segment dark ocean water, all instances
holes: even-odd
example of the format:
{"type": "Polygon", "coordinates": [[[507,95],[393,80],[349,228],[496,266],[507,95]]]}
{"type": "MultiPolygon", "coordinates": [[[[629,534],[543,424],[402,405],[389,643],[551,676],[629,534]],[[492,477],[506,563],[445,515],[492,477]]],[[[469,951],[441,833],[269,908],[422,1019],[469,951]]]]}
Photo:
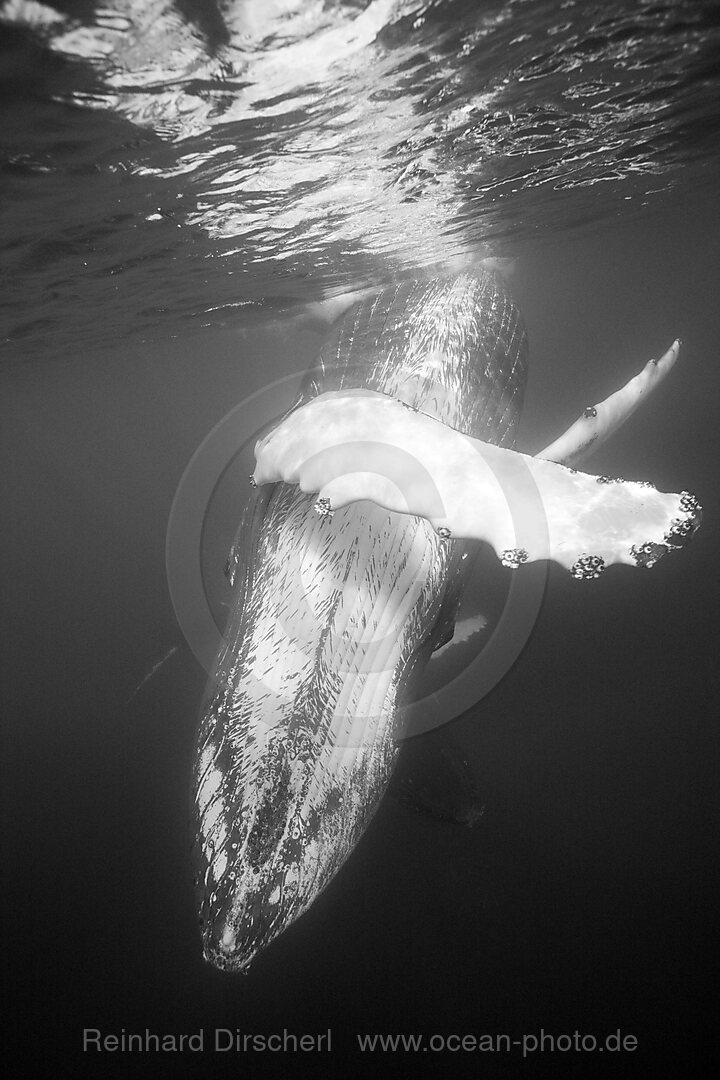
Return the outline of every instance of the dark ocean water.
{"type": "MultiPolygon", "coordinates": [[[[560,1055],[588,1074],[642,1076],[683,1065],[693,1074],[715,1049],[718,875],[717,612],[720,226],[718,132],[720,10],[716,3],[407,3],[117,5],[114,15],[89,3],[1,6],[1,385],[3,468],[3,866],[10,1019],[20,1075],[279,1076],[303,1065],[302,1053],[82,1054],[82,1032],[205,1032],[208,1049],[216,1027],[253,1033],[333,1031],[332,1054],[311,1063],[325,1075],[351,1062],[365,1074],[390,1070],[390,1057],[358,1055],[355,1033],[631,1033],[640,1045],[634,1055],[534,1054],[541,1075],[555,1075],[560,1055]],[[316,904],[240,977],[216,972],[201,959],[192,885],[188,789],[197,713],[205,677],[178,628],[165,580],[165,536],[175,489],[198,444],[232,407],[273,380],[306,370],[323,338],[308,304],[356,288],[482,256],[516,259],[509,285],[527,321],[532,365],[519,446],[534,452],[678,337],[685,343],[678,366],[658,393],[592,460],[591,471],[649,479],[666,491],[695,490],[705,508],[705,524],[690,547],[646,573],[617,566],[597,583],[576,582],[554,567],[531,639],[507,678],[451,728],[486,810],[472,830],[436,821],[387,798],[355,854],[316,904]]],[[[523,1068],[518,1048],[507,1054],[456,1053],[444,1068],[455,1076],[518,1075],[523,1068]]],[[[434,1052],[402,1055],[404,1070],[441,1066],[434,1052]]]]}

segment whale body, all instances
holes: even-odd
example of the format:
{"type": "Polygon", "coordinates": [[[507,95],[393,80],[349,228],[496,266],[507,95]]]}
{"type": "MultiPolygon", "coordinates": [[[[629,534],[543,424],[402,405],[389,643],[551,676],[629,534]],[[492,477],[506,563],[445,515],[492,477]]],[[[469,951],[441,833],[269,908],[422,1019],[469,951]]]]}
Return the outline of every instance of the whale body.
{"type": "MultiPolygon", "coordinates": [[[[245,970],[258,952],[307,909],[354,849],[386,790],[398,753],[397,711],[414,673],[421,669],[446,632],[466,574],[468,544],[444,541],[425,519],[398,514],[364,500],[337,512],[330,523],[314,511],[315,499],[291,484],[280,483],[252,494],[242,543],[247,557],[237,581],[224,644],[211,677],[201,719],[194,778],[200,916],[205,957],[219,968],[245,970]]],[[[495,274],[481,270],[445,279],[406,281],[366,297],[347,313],[305,379],[298,407],[328,392],[361,389],[383,393],[466,434],[506,447],[513,446],[527,374],[527,337],[519,311],[495,274]]]]}

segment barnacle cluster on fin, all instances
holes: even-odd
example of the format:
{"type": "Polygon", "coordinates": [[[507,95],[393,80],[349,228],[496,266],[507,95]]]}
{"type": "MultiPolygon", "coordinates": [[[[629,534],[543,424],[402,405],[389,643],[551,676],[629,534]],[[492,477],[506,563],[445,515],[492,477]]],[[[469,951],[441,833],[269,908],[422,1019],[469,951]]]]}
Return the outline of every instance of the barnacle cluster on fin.
{"type": "Polygon", "coordinates": [[[519,548],[501,550],[498,554],[502,565],[514,569],[528,561],[528,553],[525,549],[519,548]]]}
{"type": "Polygon", "coordinates": [[[323,517],[355,501],[370,500],[391,511],[426,518],[443,540],[476,538],[491,544],[504,565],[515,568],[527,561],[551,559],[566,567],[576,579],[596,579],[606,566],[617,563],[650,567],[668,550],[683,546],[700,524],[701,508],[694,495],[660,493],[652,484],[586,474],[546,458],[528,456],[474,439],[423,413],[407,409],[391,397],[372,391],[338,391],[322,394],[290,413],[256,448],[255,483],[262,484],[281,480],[317,494],[316,511],[323,517]]]}
{"type": "Polygon", "coordinates": [[[696,496],[692,493],[686,491],[681,493],[678,506],[678,516],[671,519],[669,527],[661,542],[647,541],[631,548],[631,554],[637,566],[651,568],[670,550],[676,550],[685,546],[697,530],[702,520],[702,508],[696,496]]]}
{"type": "Polygon", "coordinates": [[[570,569],[571,574],[574,578],[582,580],[588,580],[598,578],[605,568],[605,562],[601,556],[593,555],[582,555],[570,569]]]}

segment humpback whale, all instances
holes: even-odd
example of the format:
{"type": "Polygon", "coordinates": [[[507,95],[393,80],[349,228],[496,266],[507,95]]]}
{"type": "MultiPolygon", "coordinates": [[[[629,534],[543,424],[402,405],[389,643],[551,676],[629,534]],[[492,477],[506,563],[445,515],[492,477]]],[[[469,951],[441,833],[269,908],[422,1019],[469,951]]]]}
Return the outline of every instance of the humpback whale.
{"type": "Polygon", "coordinates": [[[296,404],[259,443],[241,541],[247,557],[237,569],[231,614],[202,709],[194,775],[197,882],[204,955],[220,969],[246,971],[254,957],[309,907],[351,854],[382,799],[397,759],[400,735],[399,711],[413,678],[443,641],[469,571],[468,553],[479,539],[492,545],[502,563],[515,569],[532,560],[555,559],[579,579],[594,579],[613,561],[649,568],[667,551],[684,546],[700,524],[701,506],[691,493],[661,494],[650,484],[582,473],[575,467],[625,419],[672,368],[679,353],[679,341],[605,401],[589,407],[568,431],[533,459],[513,449],[527,373],[527,337],[520,313],[496,274],[481,267],[451,277],[405,281],[362,298],[344,316],[306,377],[296,404]]]}

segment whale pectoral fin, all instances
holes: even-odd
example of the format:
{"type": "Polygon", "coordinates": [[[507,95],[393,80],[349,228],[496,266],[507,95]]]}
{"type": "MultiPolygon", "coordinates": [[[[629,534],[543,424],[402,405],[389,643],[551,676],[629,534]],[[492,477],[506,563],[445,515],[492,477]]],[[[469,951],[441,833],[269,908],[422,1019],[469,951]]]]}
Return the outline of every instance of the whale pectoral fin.
{"type": "Polygon", "coordinates": [[[451,569],[436,623],[429,637],[432,653],[434,654],[449,644],[455,636],[458,613],[469,575],[472,569],[476,552],[468,545],[464,545],[454,552],[450,565],[451,569]]]}
{"type": "MultiPolygon", "coordinates": [[[[684,546],[700,525],[701,508],[695,496],[687,492],[679,494],[658,492],[649,482],[636,482],[604,476],[593,476],[547,461],[532,459],[529,466],[540,497],[547,525],[548,557],[566,567],[577,578],[596,578],[606,566],[616,563],[650,567],[669,550],[684,546]]],[[[528,549],[528,558],[543,557],[534,546],[528,549]]],[[[538,541],[530,534],[530,544],[536,545],[538,541]]]]}
{"type": "Polygon", "coordinates": [[[622,388],[600,403],[585,408],[583,413],[571,427],[536,456],[562,464],[576,466],[597,450],[632,414],[642,402],[660,383],[674,366],[679,353],[680,341],[676,339],[659,360],[650,360],[638,375],[633,378],[622,388]]]}
{"type": "Polygon", "coordinates": [[[681,547],[700,524],[701,508],[696,498],[688,493],[664,495],[649,484],[592,476],[542,458],[535,458],[475,440],[384,395],[371,392],[332,392],[319,396],[292,413],[256,447],[255,482],[262,484],[277,480],[299,485],[303,491],[320,493],[316,507],[324,515],[349,504],[367,499],[391,511],[426,518],[442,538],[479,539],[490,544],[506,567],[540,559],[553,559],[579,578],[596,578],[604,567],[613,563],[650,566],[668,549],[681,547]]]}
{"type": "Polygon", "coordinates": [[[438,621],[435,638],[432,645],[432,651],[436,652],[452,641],[455,631],[455,616],[438,621]]]}
{"type": "Polygon", "coordinates": [[[462,747],[446,726],[403,741],[399,759],[389,786],[390,793],[398,802],[414,812],[444,823],[470,828],[477,827],[485,812],[485,802],[479,789],[479,784],[462,747]]]}

